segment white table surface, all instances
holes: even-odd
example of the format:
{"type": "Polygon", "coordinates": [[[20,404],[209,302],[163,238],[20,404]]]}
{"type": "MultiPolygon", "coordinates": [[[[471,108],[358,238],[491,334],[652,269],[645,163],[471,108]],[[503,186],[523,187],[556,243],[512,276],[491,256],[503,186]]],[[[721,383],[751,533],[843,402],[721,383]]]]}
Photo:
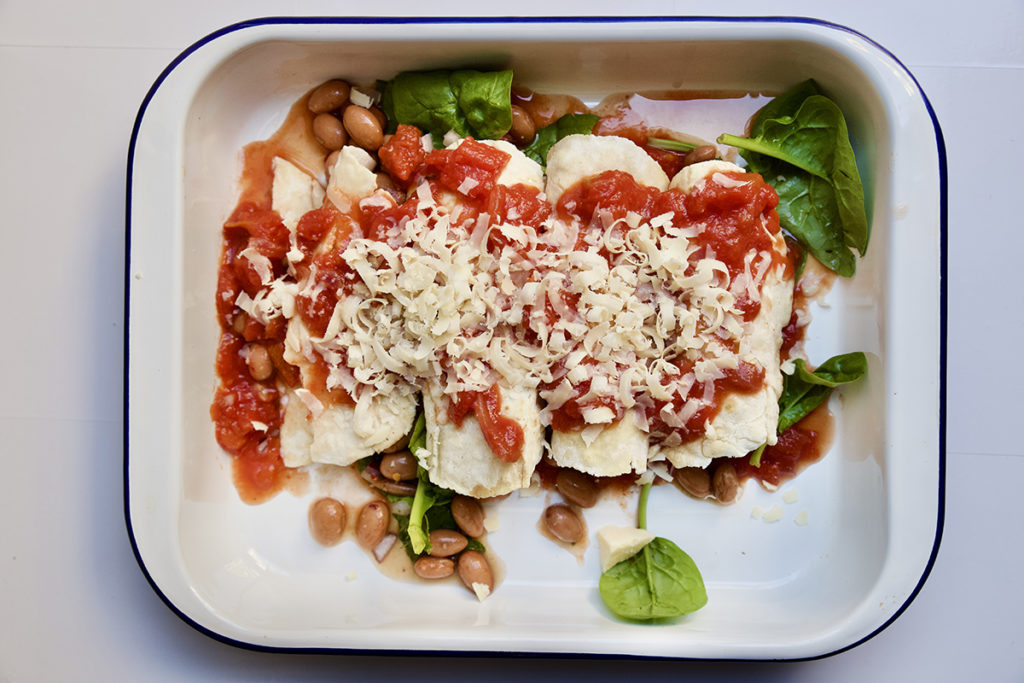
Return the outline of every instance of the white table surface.
{"type": "MultiPolygon", "coordinates": [[[[1024,554],[1018,497],[1024,475],[1024,446],[1013,436],[1024,415],[1020,387],[1024,382],[1024,292],[1019,283],[1024,236],[1018,167],[1023,156],[1021,113],[1024,109],[1024,4],[1018,0],[980,0],[943,10],[942,3],[872,4],[797,1],[772,4],[633,0],[630,14],[811,15],[855,28],[891,50],[917,77],[933,105],[945,134],[949,172],[948,410],[945,527],[937,563],[918,597],[891,627],[853,650],[821,660],[795,663],[744,663],[285,655],[250,652],[217,642],[193,630],[165,607],[139,572],[129,544],[122,513],[122,368],[125,165],[130,131],[142,98],[159,72],[187,45],[217,28],[251,17],[301,13],[423,15],[425,3],[393,1],[381,6],[323,2],[213,2],[182,0],[150,6],[136,1],[1,0],[0,5],[0,222],[4,257],[0,283],[6,315],[0,342],[4,389],[0,394],[0,511],[0,681],[69,680],[359,680],[386,674],[390,680],[479,677],[497,680],[554,676],[606,680],[662,675],[710,680],[862,681],[867,674],[877,680],[1024,681],[1024,554]]],[[[623,14],[622,3],[563,4],[522,0],[513,7],[433,3],[431,14],[623,14]]]]}

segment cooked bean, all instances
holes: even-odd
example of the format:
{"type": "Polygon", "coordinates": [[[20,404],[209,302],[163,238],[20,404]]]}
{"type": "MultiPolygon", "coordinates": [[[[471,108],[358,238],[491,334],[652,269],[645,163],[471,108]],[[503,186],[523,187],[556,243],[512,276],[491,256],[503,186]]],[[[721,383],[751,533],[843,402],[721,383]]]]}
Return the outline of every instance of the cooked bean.
{"type": "Polygon", "coordinates": [[[360,510],[356,523],[356,536],[358,544],[365,549],[369,550],[375,548],[385,536],[387,532],[391,516],[389,507],[384,500],[374,500],[365,504],[360,510]]]}
{"type": "Polygon", "coordinates": [[[455,563],[452,559],[427,556],[423,556],[416,560],[413,565],[414,572],[420,577],[426,579],[441,579],[452,575],[455,570],[455,563]]]}
{"type": "Polygon", "coordinates": [[[560,469],[556,477],[556,489],[568,502],[584,508],[592,507],[597,502],[598,492],[596,484],[589,475],[572,469],[560,469]]]}
{"type": "Polygon", "coordinates": [[[684,166],[715,159],[717,156],[717,148],[713,145],[702,145],[692,150],[685,155],[683,162],[684,166]]]}
{"type": "Polygon", "coordinates": [[[429,554],[434,557],[449,557],[457,554],[466,548],[468,540],[464,535],[455,530],[443,529],[437,529],[430,532],[429,537],[429,541],[431,549],[429,554]]]}
{"type": "Polygon", "coordinates": [[[239,335],[243,335],[248,322],[248,315],[241,311],[234,319],[232,322],[232,330],[239,335]]]}
{"type": "Polygon", "coordinates": [[[547,529],[556,538],[567,543],[574,544],[583,538],[583,524],[577,514],[567,505],[557,504],[548,507],[544,514],[544,521],[547,529]]]}
{"type": "Polygon", "coordinates": [[[249,373],[253,379],[260,381],[268,379],[272,374],[274,369],[272,360],[265,346],[258,344],[249,344],[246,359],[249,373]]]}
{"type": "Polygon", "coordinates": [[[340,150],[334,150],[326,157],[325,162],[325,167],[329,175],[331,172],[340,154],[340,150]]]}
{"type": "Polygon", "coordinates": [[[318,115],[314,118],[312,126],[315,137],[329,150],[339,150],[348,142],[348,133],[340,120],[336,117],[328,113],[323,113],[318,115]]]}
{"type": "Polygon", "coordinates": [[[457,495],[451,502],[451,513],[457,525],[469,537],[476,538],[482,535],[485,529],[483,508],[477,500],[463,495],[457,495]]]}
{"type": "Polygon", "coordinates": [[[377,118],[368,109],[355,105],[349,105],[343,113],[343,124],[353,143],[367,150],[373,151],[379,148],[383,141],[383,129],[377,118]]]}
{"type": "Polygon", "coordinates": [[[711,477],[707,470],[699,467],[686,467],[675,470],[674,478],[678,485],[688,494],[696,498],[704,499],[712,495],[711,477]]]}
{"type": "Polygon", "coordinates": [[[470,590],[474,590],[474,584],[481,584],[486,586],[489,592],[493,590],[493,575],[487,559],[479,551],[469,550],[462,553],[458,559],[458,571],[460,579],[470,590]]]}
{"type": "Polygon", "coordinates": [[[316,542],[325,546],[333,546],[341,540],[346,524],[346,510],[342,503],[332,498],[326,497],[316,501],[310,508],[308,516],[308,522],[311,534],[316,542]]]}
{"type": "Polygon", "coordinates": [[[511,137],[516,143],[525,144],[531,143],[536,134],[536,128],[534,123],[528,112],[518,105],[511,105],[512,119],[512,124],[509,132],[511,137]]]}
{"type": "Polygon", "coordinates": [[[411,434],[407,433],[392,445],[382,450],[383,453],[387,454],[396,452],[407,449],[411,434]]]}
{"type": "Polygon", "coordinates": [[[409,451],[402,451],[396,453],[384,455],[381,460],[380,465],[380,471],[383,476],[394,481],[401,481],[413,479],[417,477],[418,461],[409,451]]]}
{"type": "Polygon", "coordinates": [[[319,114],[339,108],[349,100],[350,86],[346,81],[334,79],[326,82],[317,87],[311,94],[308,101],[308,108],[314,113],[319,114]]]}
{"type": "Polygon", "coordinates": [[[374,487],[384,492],[399,496],[415,496],[417,485],[415,481],[405,481],[397,482],[382,478],[370,482],[374,487]]]}
{"type": "Polygon", "coordinates": [[[734,467],[731,463],[725,462],[718,465],[712,477],[712,486],[715,497],[720,503],[727,504],[733,503],[737,498],[739,491],[739,481],[734,467]]]}
{"type": "Polygon", "coordinates": [[[376,106],[374,106],[369,108],[369,112],[376,118],[382,129],[387,129],[388,124],[388,120],[386,115],[382,109],[376,106]]]}

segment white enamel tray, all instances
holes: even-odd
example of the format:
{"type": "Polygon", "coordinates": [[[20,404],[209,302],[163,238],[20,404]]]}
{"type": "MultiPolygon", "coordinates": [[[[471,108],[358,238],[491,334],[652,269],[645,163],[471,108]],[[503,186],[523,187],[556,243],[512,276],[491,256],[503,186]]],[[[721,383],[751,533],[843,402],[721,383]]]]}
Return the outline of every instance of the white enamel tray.
{"type": "Polygon", "coordinates": [[[161,74],[139,110],[128,161],[127,369],[125,383],[125,507],[128,530],[141,568],[164,601],[187,622],[213,637],[248,647],[294,651],[414,651],[565,653],[692,658],[810,658],[840,651],[873,636],[899,615],[921,587],[938,549],[943,514],[945,165],[941,134],[927,100],[911,75],[894,57],[865,37],[841,27],[802,19],[364,20],[324,19],[260,19],[219,31],[191,46],[161,74]],[[870,377],[832,402],[838,418],[834,445],[826,457],[773,495],[749,482],[741,502],[728,508],[695,501],[666,485],[653,491],[648,516],[650,529],[677,542],[695,558],[707,582],[709,601],[704,610],[672,624],[642,625],[618,622],[603,608],[596,587],[600,571],[594,531],[606,524],[632,524],[635,500],[612,500],[586,513],[591,539],[582,562],[540,536],[536,526],[546,498],[508,499],[492,512],[499,528],[488,536],[489,551],[504,563],[504,581],[483,604],[456,583],[427,586],[385,578],[351,540],[328,550],[315,545],[306,529],[306,511],[318,488],[251,507],[239,501],[209,418],[218,330],[213,303],[221,224],[234,205],[242,145],[272,134],[295,99],[318,82],[338,76],[365,83],[406,69],[470,66],[515,68],[518,81],[540,92],[569,92],[592,102],[611,92],[671,89],[779,91],[809,77],[817,80],[845,111],[861,164],[874,235],[854,280],[837,283],[810,328],[806,351],[813,360],[857,349],[870,354],[870,377]],[[770,524],[751,513],[779,505],[783,518],[770,524]]]}

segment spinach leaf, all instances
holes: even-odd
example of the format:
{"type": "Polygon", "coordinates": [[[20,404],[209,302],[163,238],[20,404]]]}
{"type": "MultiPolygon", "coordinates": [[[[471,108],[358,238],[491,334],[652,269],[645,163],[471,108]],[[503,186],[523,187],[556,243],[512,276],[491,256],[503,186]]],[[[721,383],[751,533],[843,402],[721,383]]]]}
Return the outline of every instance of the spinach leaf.
{"type": "Polygon", "coordinates": [[[751,138],[723,134],[718,141],[741,149],[750,169],[759,173],[776,188],[780,199],[778,210],[781,224],[826,266],[843,276],[853,276],[855,269],[854,248],[863,256],[868,245],[869,233],[862,186],[845,120],[837,105],[821,93],[813,81],[807,81],[774,99],[757,114],[751,126],[751,138]]]}
{"type": "Polygon", "coordinates": [[[588,134],[592,132],[593,128],[599,120],[598,116],[590,114],[566,114],[553,123],[540,129],[534,140],[523,152],[530,158],[545,167],[548,152],[553,145],[564,137],[573,134],[588,134]]]}
{"type": "MultiPolygon", "coordinates": [[[[451,503],[455,495],[453,491],[437,486],[430,482],[427,472],[424,468],[418,467],[418,479],[416,492],[411,502],[409,515],[395,515],[399,525],[399,537],[411,559],[430,551],[429,534],[432,529],[457,529],[457,525],[451,512],[451,503]]],[[[426,449],[426,438],[425,415],[420,411],[414,424],[409,443],[409,450],[418,458],[419,451],[426,449]]]]}
{"type": "Polygon", "coordinates": [[[670,139],[652,137],[647,138],[647,144],[652,147],[673,151],[682,152],[688,152],[697,148],[697,144],[670,139]]]}
{"type": "MultiPolygon", "coordinates": [[[[617,564],[602,574],[599,583],[599,591],[604,602],[613,613],[621,618],[646,621],[678,617],[700,609],[707,603],[707,593],[700,572],[693,560],[673,542],[661,537],[656,537],[636,554],[617,564]]],[[[649,482],[642,487],[638,507],[638,526],[646,529],[646,507],[650,486],[649,482]]]]}
{"type": "Polygon", "coordinates": [[[795,360],[795,372],[791,375],[784,375],[784,384],[780,402],[780,413],[777,433],[782,433],[798,422],[825,401],[835,387],[853,382],[867,374],[867,360],[865,354],[860,351],[831,357],[812,372],[807,370],[802,359],[795,360]]]}
{"type": "Polygon", "coordinates": [[[511,97],[512,71],[481,72],[474,70],[402,72],[393,79],[383,84],[381,105],[388,117],[390,128],[399,124],[414,125],[423,131],[432,133],[435,147],[443,146],[443,136],[451,129],[462,137],[471,136],[481,139],[496,139],[502,137],[511,127],[511,97]]]}

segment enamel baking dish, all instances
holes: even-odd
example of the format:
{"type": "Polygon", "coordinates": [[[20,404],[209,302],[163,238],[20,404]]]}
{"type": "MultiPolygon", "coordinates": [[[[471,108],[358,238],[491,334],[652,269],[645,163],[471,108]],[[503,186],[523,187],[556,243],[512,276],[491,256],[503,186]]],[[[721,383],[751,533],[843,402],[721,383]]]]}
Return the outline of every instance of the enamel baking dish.
{"type": "Polygon", "coordinates": [[[945,172],[942,136],[927,100],[911,74],[891,55],[867,38],[844,28],[812,20],[775,18],[450,20],[274,19],[229,26],[189,47],[160,75],[139,110],[128,159],[128,227],[124,482],[127,527],[140,567],[164,602],[190,625],[216,638],[245,647],[290,651],[407,651],[564,653],[685,658],[790,659],[818,657],[852,647],[882,630],[899,615],[922,587],[938,548],[943,515],[945,172]],[[692,500],[670,486],[655,487],[648,511],[649,529],[683,546],[701,567],[710,599],[704,610],[672,623],[648,625],[619,622],[604,607],[596,590],[600,569],[594,531],[607,524],[633,524],[635,497],[607,500],[587,513],[589,544],[578,558],[543,538],[536,528],[546,497],[509,498],[496,507],[487,550],[499,560],[501,584],[481,603],[456,582],[428,585],[385,577],[352,540],[327,550],[313,543],[305,523],[310,500],[339,481],[312,484],[253,507],[240,502],[209,417],[218,329],[214,306],[221,225],[235,204],[242,145],[270,136],[302,93],[332,76],[368,83],[406,69],[513,67],[517,81],[539,92],[564,92],[594,104],[609,93],[674,89],[778,92],[813,77],[845,112],[865,183],[873,239],[854,279],[837,283],[822,305],[814,307],[806,348],[811,360],[858,349],[869,354],[869,379],[831,399],[837,419],[833,446],[824,459],[772,494],[749,481],[741,501],[729,508],[692,500]]]}

